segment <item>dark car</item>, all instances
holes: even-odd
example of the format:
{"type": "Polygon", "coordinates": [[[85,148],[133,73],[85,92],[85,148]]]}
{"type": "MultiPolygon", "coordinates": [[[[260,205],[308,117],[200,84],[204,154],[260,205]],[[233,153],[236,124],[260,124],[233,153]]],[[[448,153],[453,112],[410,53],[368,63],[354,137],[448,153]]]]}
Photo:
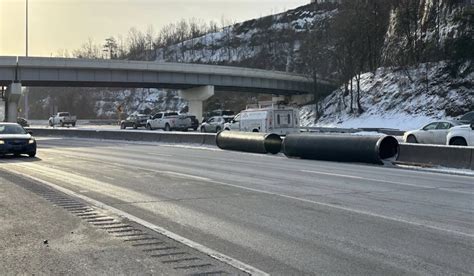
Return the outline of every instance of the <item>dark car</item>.
{"type": "Polygon", "coordinates": [[[474,122],[474,111],[470,111],[472,112],[469,112],[464,115],[459,119],[462,123],[469,124],[473,122],[474,122]]]}
{"type": "Polygon", "coordinates": [[[36,141],[31,134],[26,131],[23,127],[18,124],[14,123],[0,123],[0,156],[11,154],[18,156],[22,154],[26,154],[31,157],[34,157],[36,154],[37,146],[36,141]]]}
{"type": "Polygon", "coordinates": [[[196,131],[199,127],[200,124],[198,118],[197,120],[196,116],[192,115],[186,115],[188,116],[186,117],[191,119],[191,128],[196,131]]]}
{"type": "Polygon", "coordinates": [[[147,121],[150,117],[149,115],[139,114],[135,115],[131,115],[126,119],[121,121],[120,127],[121,129],[125,129],[128,127],[133,127],[133,129],[136,129],[140,127],[146,127],[147,121]]]}
{"type": "Polygon", "coordinates": [[[28,127],[30,126],[28,122],[25,118],[18,117],[17,119],[17,123],[21,126],[24,127],[28,127]]]}

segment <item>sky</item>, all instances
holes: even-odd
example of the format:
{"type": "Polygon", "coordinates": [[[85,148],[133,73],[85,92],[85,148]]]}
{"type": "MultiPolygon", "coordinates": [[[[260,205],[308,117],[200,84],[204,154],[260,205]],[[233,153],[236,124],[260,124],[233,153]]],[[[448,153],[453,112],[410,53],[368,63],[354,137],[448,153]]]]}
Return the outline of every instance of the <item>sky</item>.
{"type": "MultiPolygon", "coordinates": [[[[309,3],[311,0],[29,0],[29,56],[58,56],[66,50],[72,52],[90,39],[96,43],[102,44],[106,37],[121,35],[125,37],[131,27],[144,31],[151,25],[157,31],[166,24],[175,22],[183,18],[188,19],[192,18],[201,19],[206,22],[213,20],[220,23],[223,18],[233,21],[238,22],[270,14],[277,13],[309,3]]],[[[0,56],[12,55],[16,56],[25,55],[25,20],[26,0],[0,0],[0,56]]]]}

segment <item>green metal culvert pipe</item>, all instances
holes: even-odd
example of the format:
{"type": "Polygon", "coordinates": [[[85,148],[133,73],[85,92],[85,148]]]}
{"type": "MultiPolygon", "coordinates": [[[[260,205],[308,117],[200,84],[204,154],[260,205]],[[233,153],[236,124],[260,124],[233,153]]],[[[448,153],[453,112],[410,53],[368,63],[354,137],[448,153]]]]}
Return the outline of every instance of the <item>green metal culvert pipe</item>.
{"type": "Polygon", "coordinates": [[[276,134],[241,132],[226,131],[222,131],[217,134],[216,139],[216,143],[219,148],[227,150],[231,150],[265,154],[267,153],[278,154],[281,150],[282,140],[280,136],[276,134]]]}
{"type": "Polygon", "coordinates": [[[322,135],[310,134],[291,134],[286,136],[283,142],[283,151],[286,156],[292,158],[296,158],[342,162],[355,162],[377,164],[382,164],[387,160],[395,160],[399,152],[399,144],[396,138],[392,136],[367,136],[326,134],[322,135]]]}

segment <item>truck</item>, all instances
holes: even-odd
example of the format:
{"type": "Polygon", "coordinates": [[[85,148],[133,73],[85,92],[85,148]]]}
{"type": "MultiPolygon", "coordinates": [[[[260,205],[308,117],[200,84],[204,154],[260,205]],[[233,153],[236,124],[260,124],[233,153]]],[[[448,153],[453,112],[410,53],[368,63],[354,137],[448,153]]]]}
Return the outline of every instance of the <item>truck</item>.
{"type": "Polygon", "coordinates": [[[180,115],[176,112],[159,112],[151,117],[148,121],[147,119],[146,128],[149,130],[162,129],[166,131],[178,130],[185,131],[192,127],[192,123],[191,119],[186,115],[180,115]]]}
{"type": "Polygon", "coordinates": [[[247,107],[247,109],[242,111],[234,117],[234,119],[224,125],[224,130],[236,131],[253,132],[273,133],[281,135],[286,135],[292,133],[296,133],[300,131],[299,118],[299,110],[296,108],[285,106],[272,104],[265,106],[260,105],[256,107],[247,107]]]}
{"type": "Polygon", "coordinates": [[[451,128],[447,136],[447,145],[464,146],[474,146],[474,121],[470,121],[472,122],[469,124],[458,126],[451,128]]]}
{"type": "Polygon", "coordinates": [[[75,127],[76,125],[77,120],[76,116],[72,116],[69,112],[58,112],[58,113],[49,118],[49,126],[54,127],[52,126],[58,125],[62,127],[66,126],[64,125],[70,126],[68,125],[75,127]]]}

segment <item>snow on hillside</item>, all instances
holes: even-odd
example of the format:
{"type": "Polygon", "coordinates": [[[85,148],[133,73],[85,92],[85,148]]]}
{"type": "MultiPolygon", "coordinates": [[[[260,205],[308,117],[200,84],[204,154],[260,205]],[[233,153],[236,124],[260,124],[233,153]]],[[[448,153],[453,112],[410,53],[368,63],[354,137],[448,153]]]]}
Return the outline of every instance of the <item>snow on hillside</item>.
{"type": "MultiPolygon", "coordinates": [[[[412,67],[405,70],[400,68],[380,68],[374,73],[367,73],[362,75],[361,84],[361,105],[364,110],[359,116],[356,106],[353,113],[350,112],[350,94],[344,96],[344,89],[340,88],[324,99],[321,105],[323,110],[320,118],[315,123],[315,105],[302,107],[301,116],[302,125],[307,126],[342,127],[347,128],[368,127],[391,128],[406,130],[418,128],[431,120],[440,119],[450,119],[474,109],[474,95],[473,84],[474,74],[470,61],[459,66],[457,76],[452,77],[452,67],[444,61],[438,63],[426,63],[416,67],[412,67]]],[[[356,92],[354,86],[354,98],[356,92]]]]}
{"type": "Polygon", "coordinates": [[[282,51],[288,60],[295,57],[295,52],[299,51],[300,44],[297,39],[288,39],[288,36],[298,36],[299,33],[305,33],[315,25],[321,24],[331,18],[337,13],[337,9],[324,9],[316,10],[310,9],[310,6],[305,6],[283,13],[247,21],[223,28],[221,31],[211,33],[167,47],[156,50],[157,61],[165,61],[195,63],[231,63],[254,58],[263,52],[268,51],[268,43],[273,44],[270,51],[282,51]]]}
{"type": "Polygon", "coordinates": [[[179,97],[175,91],[169,91],[161,89],[127,89],[125,90],[101,91],[96,100],[95,111],[98,117],[111,117],[116,116],[116,110],[119,105],[124,106],[126,114],[142,113],[147,112],[154,112],[166,110],[181,110],[186,104],[184,100],[179,97]]]}

